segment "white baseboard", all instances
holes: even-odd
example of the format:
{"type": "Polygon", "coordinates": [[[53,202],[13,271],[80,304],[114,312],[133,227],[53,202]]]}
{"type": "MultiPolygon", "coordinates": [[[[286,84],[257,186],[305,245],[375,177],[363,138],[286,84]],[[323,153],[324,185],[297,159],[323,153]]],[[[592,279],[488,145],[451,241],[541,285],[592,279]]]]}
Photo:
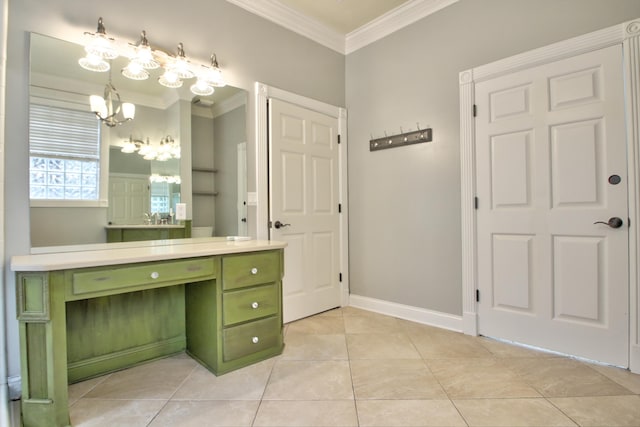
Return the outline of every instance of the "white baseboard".
{"type": "Polygon", "coordinates": [[[630,354],[629,367],[631,372],[638,374],[640,374],[640,345],[636,344],[632,344],[630,348],[630,354]]]}
{"type": "Polygon", "coordinates": [[[11,376],[13,377],[8,377],[7,381],[8,385],[8,396],[9,400],[17,400],[21,398],[22,391],[21,382],[21,376],[11,376]]]}
{"type": "Polygon", "coordinates": [[[351,294],[349,297],[349,306],[379,313],[419,323],[459,332],[463,332],[463,317],[459,316],[430,310],[367,297],[351,294]]]}

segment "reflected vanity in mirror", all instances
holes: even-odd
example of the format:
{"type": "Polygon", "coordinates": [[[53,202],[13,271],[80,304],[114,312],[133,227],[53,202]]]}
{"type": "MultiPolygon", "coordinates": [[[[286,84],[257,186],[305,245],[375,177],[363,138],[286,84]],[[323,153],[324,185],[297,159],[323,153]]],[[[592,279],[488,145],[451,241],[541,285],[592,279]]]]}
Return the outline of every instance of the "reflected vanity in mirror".
{"type": "MultiPolygon", "coordinates": [[[[93,177],[83,175],[82,167],[74,174],[58,165],[74,162],[58,158],[55,164],[60,169],[57,174],[49,173],[46,167],[36,171],[31,160],[30,184],[31,190],[31,247],[55,246],[106,242],[187,237],[206,236],[246,235],[246,91],[228,86],[216,89],[211,96],[195,96],[190,92],[188,80],[181,88],[167,88],[157,83],[161,70],[152,70],[147,80],[131,80],[121,75],[128,59],[120,57],[110,61],[110,71],[92,72],[81,67],[77,61],[85,55],[83,46],[50,37],[31,33],[30,105],[42,105],[92,115],[99,133],[98,167],[93,177]],[[98,121],[91,111],[89,95],[102,95],[108,82],[116,88],[120,101],[135,104],[134,118],[112,127],[98,121]],[[76,198],[51,200],[34,190],[35,184],[44,183],[52,186],[62,180],[73,183],[73,176],[80,183],[94,179],[98,194],[95,200],[87,201],[76,198]],[[190,204],[186,221],[175,221],[176,203],[190,204]],[[174,148],[167,158],[159,158],[158,153],[170,146],[174,148]],[[146,148],[156,151],[156,156],[145,155],[146,148]],[[128,230],[129,236],[124,239],[122,230],[128,230]],[[162,232],[149,233],[151,227],[162,232]],[[187,159],[179,153],[187,153],[187,159]]],[[[44,143],[66,144],[66,140],[44,131],[44,143]]],[[[76,126],[72,123],[66,123],[67,132],[76,126]]],[[[35,126],[32,113],[30,127],[35,126]]]]}

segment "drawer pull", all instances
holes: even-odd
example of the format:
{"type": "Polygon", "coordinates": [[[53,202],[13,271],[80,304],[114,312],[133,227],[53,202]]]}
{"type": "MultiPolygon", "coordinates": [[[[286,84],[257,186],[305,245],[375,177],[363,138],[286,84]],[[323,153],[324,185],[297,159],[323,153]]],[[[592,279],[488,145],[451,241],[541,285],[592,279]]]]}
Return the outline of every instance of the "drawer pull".
{"type": "Polygon", "coordinates": [[[256,336],[255,335],[252,339],[252,343],[255,344],[257,344],[259,342],[259,338],[256,336]]]}
{"type": "Polygon", "coordinates": [[[256,275],[258,273],[258,269],[255,267],[251,269],[251,273],[252,275],[256,275]]]}
{"type": "Polygon", "coordinates": [[[159,277],[159,273],[155,271],[151,273],[150,276],[153,279],[158,279],[159,277]]]}
{"type": "Polygon", "coordinates": [[[257,309],[259,307],[259,303],[257,302],[253,302],[251,305],[251,306],[253,309],[257,309]]]}

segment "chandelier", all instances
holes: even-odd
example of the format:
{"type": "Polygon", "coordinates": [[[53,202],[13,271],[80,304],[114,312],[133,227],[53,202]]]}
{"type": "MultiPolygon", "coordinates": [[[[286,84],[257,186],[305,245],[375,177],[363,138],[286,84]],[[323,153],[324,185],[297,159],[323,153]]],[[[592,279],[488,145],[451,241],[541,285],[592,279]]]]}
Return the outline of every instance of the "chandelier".
{"type": "Polygon", "coordinates": [[[108,127],[114,127],[125,122],[133,119],[135,115],[135,105],[131,103],[123,103],[118,92],[111,82],[111,73],[108,82],[105,86],[103,98],[98,95],[90,95],[90,105],[91,111],[95,113],[96,117],[105,123],[108,127]],[[121,112],[121,118],[117,117],[121,112]]]}
{"type": "Polygon", "coordinates": [[[109,71],[111,67],[108,61],[121,56],[129,59],[128,63],[121,71],[122,75],[133,80],[147,80],[150,76],[150,71],[161,67],[163,71],[157,80],[161,85],[171,88],[180,88],[185,80],[196,78],[196,82],[190,86],[191,92],[196,95],[207,96],[213,93],[216,87],[222,87],[226,85],[215,54],[211,55],[210,65],[196,64],[189,60],[185,54],[183,43],[179,43],[176,55],[171,55],[159,50],[152,49],[147,38],[146,31],[142,31],[140,39],[137,44],[118,44],[114,38],[108,37],[101,16],[98,20],[97,29],[95,33],[84,32],[88,39],[85,46],[86,55],[78,61],[80,66],[88,70],[96,72],[104,72],[109,71]]]}
{"type": "Polygon", "coordinates": [[[148,137],[145,143],[145,141],[134,139],[131,135],[128,141],[127,139],[121,149],[121,152],[126,153],[132,153],[137,152],[146,160],[166,161],[170,159],[179,159],[181,155],[180,145],[169,135],[160,139],[159,145],[151,144],[148,137]]]}

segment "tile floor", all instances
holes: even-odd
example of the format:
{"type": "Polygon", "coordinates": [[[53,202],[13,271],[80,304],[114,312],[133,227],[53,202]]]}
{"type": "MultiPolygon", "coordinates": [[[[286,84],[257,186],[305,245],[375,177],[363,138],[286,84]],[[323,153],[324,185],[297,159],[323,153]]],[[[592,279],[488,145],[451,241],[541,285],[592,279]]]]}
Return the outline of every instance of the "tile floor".
{"type": "Polygon", "coordinates": [[[185,355],[167,358],[70,386],[70,412],[73,426],[179,427],[186,426],[327,426],[607,426],[640,426],[640,376],[620,369],[591,364],[477,337],[472,337],[348,307],[335,310],[285,325],[285,351],[281,356],[217,377],[185,355]]]}

